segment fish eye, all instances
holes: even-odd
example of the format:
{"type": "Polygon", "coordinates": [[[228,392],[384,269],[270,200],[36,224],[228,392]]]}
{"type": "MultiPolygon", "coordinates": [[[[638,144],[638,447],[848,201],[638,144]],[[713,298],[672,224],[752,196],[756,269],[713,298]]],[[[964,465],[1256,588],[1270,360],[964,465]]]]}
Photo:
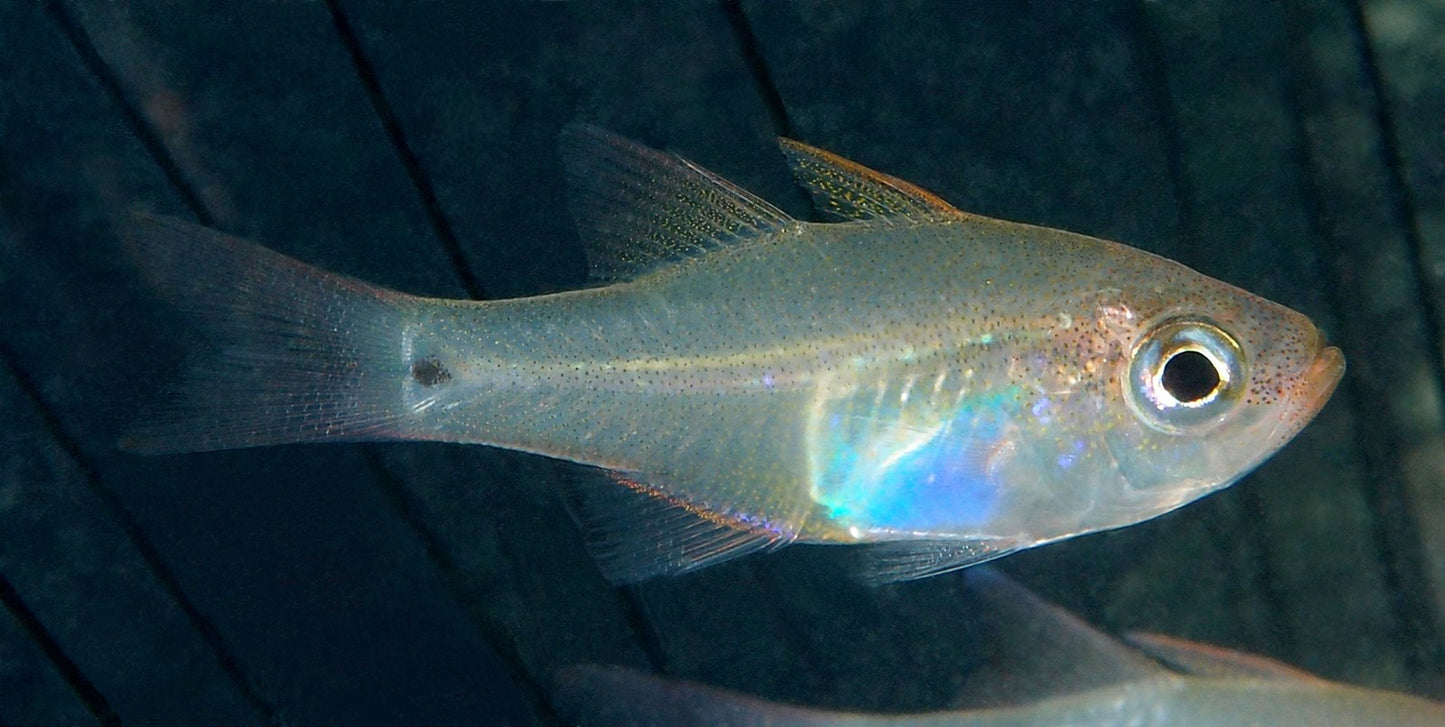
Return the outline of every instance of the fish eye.
{"type": "Polygon", "coordinates": [[[1199,351],[1185,348],[1164,361],[1159,383],[1165,391],[1181,403],[1187,405],[1203,401],[1216,393],[1223,382],[1213,360],[1199,351]]]}
{"type": "Polygon", "coordinates": [[[1145,333],[1135,345],[1124,385],[1126,399],[1134,413],[1151,427],[1162,432],[1176,434],[1199,434],[1213,428],[1238,403],[1245,388],[1245,357],[1236,340],[1212,322],[1194,319],[1171,319],[1162,322],[1145,333]]]}

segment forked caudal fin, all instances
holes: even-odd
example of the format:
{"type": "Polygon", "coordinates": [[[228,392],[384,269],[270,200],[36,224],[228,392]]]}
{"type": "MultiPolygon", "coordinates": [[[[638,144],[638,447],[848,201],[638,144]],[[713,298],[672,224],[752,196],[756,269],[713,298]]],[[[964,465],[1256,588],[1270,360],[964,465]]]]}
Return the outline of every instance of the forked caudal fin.
{"type": "Polygon", "coordinates": [[[318,269],[246,241],[177,219],[140,215],[132,226],[128,241],[148,281],[190,317],[210,344],[188,361],[185,383],[166,391],[122,441],[123,449],[148,453],[200,451],[307,441],[385,439],[401,436],[398,426],[411,414],[401,393],[411,373],[401,350],[411,297],[318,269]]]}

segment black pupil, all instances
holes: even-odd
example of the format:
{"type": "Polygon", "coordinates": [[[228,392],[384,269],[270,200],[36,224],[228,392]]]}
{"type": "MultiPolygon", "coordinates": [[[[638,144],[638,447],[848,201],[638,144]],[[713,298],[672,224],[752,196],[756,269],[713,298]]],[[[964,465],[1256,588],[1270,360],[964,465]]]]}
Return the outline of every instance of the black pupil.
{"type": "Polygon", "coordinates": [[[1185,350],[1174,355],[1165,363],[1161,380],[1163,388],[1178,401],[1185,403],[1192,403],[1202,400],[1214,392],[1221,382],[1218,372],[1210,359],[1198,351],[1185,350]]]}

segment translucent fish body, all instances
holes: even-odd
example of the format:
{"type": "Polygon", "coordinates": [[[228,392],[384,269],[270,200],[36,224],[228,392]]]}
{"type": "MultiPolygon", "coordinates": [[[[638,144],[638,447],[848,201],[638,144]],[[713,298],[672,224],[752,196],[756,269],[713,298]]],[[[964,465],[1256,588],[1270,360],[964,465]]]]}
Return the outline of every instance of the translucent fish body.
{"type": "Polygon", "coordinates": [[[792,141],[783,148],[822,206],[854,219],[836,224],[802,223],[692,164],[584,127],[563,140],[580,224],[602,287],[523,299],[483,302],[422,299],[327,274],[241,241],[172,221],[152,220],[136,235],[153,279],[201,316],[229,353],[199,366],[175,404],[136,431],[137,449],[188,450],[324,439],[415,439],[478,443],[539,453],[598,468],[612,483],[583,483],[582,501],[605,569],[619,581],[684,570],[788,542],[885,543],[867,568],[877,581],[919,577],[1073,535],[1138,523],[1231,483],[1287,442],[1321,407],[1342,372],[1343,359],[1300,314],[1141,250],[1072,233],[966,215],[913,186],[792,141]],[[217,424],[217,406],[232,414],[217,424]]]}

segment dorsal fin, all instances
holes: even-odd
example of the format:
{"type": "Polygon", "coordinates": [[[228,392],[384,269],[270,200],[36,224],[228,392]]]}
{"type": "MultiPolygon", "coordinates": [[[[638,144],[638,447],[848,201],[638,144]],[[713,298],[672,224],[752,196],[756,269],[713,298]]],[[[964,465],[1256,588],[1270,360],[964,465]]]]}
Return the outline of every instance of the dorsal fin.
{"type": "Polygon", "coordinates": [[[563,129],[559,145],[569,189],[572,212],[588,256],[590,276],[598,280],[619,281],[631,279],[673,262],[695,257],[722,246],[750,240],[801,225],[778,208],[680,156],[653,150],[592,125],[574,124],[563,129]]]}
{"type": "Polygon", "coordinates": [[[878,219],[917,222],[956,219],[966,215],[936,195],[908,182],[871,169],[827,151],[791,139],[779,138],[778,142],[788,161],[797,182],[808,190],[820,209],[844,218],[858,220],[878,219]]]}

